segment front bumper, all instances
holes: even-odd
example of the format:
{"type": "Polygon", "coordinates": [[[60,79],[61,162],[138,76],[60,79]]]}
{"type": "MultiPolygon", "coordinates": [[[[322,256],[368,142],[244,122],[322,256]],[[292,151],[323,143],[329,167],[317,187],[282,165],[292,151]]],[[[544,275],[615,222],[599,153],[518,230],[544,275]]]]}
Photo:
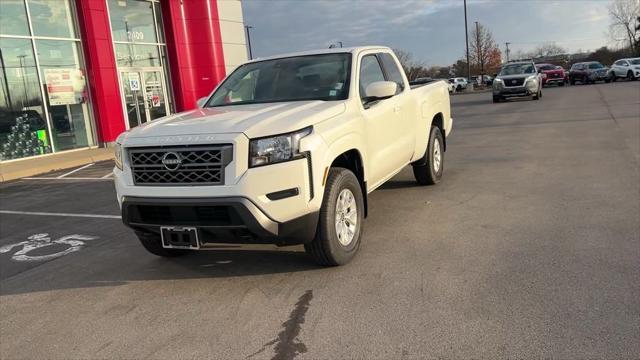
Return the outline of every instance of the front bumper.
{"type": "Polygon", "coordinates": [[[271,219],[253,203],[246,198],[238,197],[214,198],[161,198],[123,197],[122,202],[122,219],[125,225],[139,232],[160,234],[160,228],[164,226],[188,226],[197,228],[202,246],[221,243],[258,244],[292,245],[310,242],[314,236],[317,225],[319,212],[312,212],[282,223],[277,222],[271,219]]]}
{"type": "Polygon", "coordinates": [[[505,87],[498,89],[493,88],[493,96],[510,97],[519,97],[530,96],[534,94],[525,86],[519,87],[505,87]]]}

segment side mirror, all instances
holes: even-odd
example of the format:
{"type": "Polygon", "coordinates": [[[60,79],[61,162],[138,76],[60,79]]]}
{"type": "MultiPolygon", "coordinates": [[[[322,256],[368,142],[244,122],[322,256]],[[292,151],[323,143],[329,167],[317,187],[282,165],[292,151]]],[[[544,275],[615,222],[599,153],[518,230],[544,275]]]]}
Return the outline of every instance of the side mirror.
{"type": "Polygon", "coordinates": [[[209,97],[207,96],[205,97],[203,97],[197,100],[197,104],[198,108],[203,108],[206,104],[207,101],[209,97]]]}
{"type": "Polygon", "coordinates": [[[394,82],[388,81],[378,81],[370,84],[366,87],[365,92],[365,98],[366,102],[370,102],[374,101],[387,99],[394,96],[396,93],[398,85],[394,82]]]}

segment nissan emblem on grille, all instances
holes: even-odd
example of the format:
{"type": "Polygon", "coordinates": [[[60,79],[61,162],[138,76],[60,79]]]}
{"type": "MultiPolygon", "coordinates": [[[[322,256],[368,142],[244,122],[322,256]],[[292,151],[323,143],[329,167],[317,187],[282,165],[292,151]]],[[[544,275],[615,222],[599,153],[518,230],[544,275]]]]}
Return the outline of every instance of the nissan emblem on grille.
{"type": "Polygon", "coordinates": [[[224,185],[224,169],[233,159],[233,147],[229,145],[221,145],[200,145],[150,148],[146,147],[129,149],[129,155],[133,180],[136,185],[156,186],[169,185],[224,185]]]}
{"type": "Polygon", "coordinates": [[[512,84],[516,84],[517,82],[517,80],[512,80],[512,84]]]}
{"type": "Polygon", "coordinates": [[[170,171],[174,171],[178,169],[182,163],[182,160],[179,154],[175,152],[166,152],[162,158],[162,163],[166,169],[170,171]]]}

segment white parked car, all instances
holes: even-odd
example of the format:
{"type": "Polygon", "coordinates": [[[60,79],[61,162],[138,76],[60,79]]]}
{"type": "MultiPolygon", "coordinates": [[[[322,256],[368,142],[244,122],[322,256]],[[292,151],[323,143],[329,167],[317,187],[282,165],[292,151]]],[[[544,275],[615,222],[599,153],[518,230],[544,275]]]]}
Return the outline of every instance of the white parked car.
{"type": "Polygon", "coordinates": [[[445,84],[439,81],[411,88],[394,53],[387,47],[358,47],[298,53],[251,61],[238,67],[206,98],[200,100],[198,109],[169,116],[147,123],[121,134],[116,141],[115,187],[124,223],[135,231],[142,244],[149,252],[161,256],[178,256],[187,251],[212,247],[219,243],[271,243],[279,245],[304,244],[305,250],[321,265],[339,265],[348,262],[359,249],[368,205],[367,195],[390,179],[408,165],[412,166],[416,181],[423,185],[438,183],[442,179],[447,137],[452,129],[449,95],[445,84]]]}
{"type": "Polygon", "coordinates": [[[454,85],[456,91],[460,91],[467,88],[468,84],[468,82],[466,78],[461,77],[457,77],[455,78],[451,78],[450,77],[449,82],[454,85]]]}
{"type": "Polygon", "coordinates": [[[626,78],[630,80],[640,79],[640,57],[638,58],[632,58],[622,59],[618,60],[613,63],[609,72],[610,79],[614,81],[618,78],[626,78]]]}

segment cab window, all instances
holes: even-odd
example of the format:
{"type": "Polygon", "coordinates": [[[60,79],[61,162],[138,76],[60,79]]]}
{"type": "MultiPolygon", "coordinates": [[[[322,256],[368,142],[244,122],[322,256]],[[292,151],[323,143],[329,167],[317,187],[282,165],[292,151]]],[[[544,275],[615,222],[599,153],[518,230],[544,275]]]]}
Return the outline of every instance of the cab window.
{"type": "Polygon", "coordinates": [[[363,102],[366,95],[365,90],[368,85],[374,82],[379,81],[385,81],[384,74],[376,56],[374,55],[367,55],[362,58],[360,68],[360,76],[359,85],[360,97],[363,102]]]}
{"type": "Polygon", "coordinates": [[[388,81],[393,81],[398,85],[396,93],[397,94],[401,93],[404,89],[404,81],[401,73],[395,61],[392,56],[388,53],[381,53],[380,58],[385,69],[388,77],[388,81]]]}

